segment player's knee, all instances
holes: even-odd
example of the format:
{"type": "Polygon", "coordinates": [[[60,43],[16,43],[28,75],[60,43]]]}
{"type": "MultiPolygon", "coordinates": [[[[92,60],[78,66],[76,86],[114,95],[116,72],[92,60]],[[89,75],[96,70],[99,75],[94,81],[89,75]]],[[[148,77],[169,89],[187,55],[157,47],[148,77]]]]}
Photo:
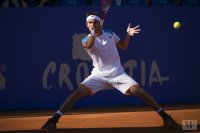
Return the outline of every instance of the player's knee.
{"type": "Polygon", "coordinates": [[[137,96],[141,96],[142,94],[142,88],[138,85],[134,85],[130,87],[130,93],[133,95],[137,96]]]}
{"type": "Polygon", "coordinates": [[[81,97],[89,95],[90,93],[89,89],[85,86],[84,85],[80,85],[76,91],[78,96],[81,97]]]}

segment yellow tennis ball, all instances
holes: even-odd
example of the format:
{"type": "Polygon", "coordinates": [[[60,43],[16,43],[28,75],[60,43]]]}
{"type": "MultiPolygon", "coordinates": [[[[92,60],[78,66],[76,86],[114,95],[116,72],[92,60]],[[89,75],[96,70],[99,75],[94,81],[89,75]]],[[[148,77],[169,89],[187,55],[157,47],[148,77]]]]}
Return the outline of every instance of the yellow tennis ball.
{"type": "Polygon", "coordinates": [[[179,22],[174,22],[173,28],[174,26],[175,29],[179,29],[181,27],[181,23],[179,22]]]}

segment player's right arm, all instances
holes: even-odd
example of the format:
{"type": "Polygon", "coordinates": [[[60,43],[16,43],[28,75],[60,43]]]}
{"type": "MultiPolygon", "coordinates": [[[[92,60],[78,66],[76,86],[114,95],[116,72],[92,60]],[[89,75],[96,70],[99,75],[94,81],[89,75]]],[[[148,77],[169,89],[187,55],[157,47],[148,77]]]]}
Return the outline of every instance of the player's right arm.
{"type": "Polygon", "coordinates": [[[86,48],[90,49],[93,45],[95,40],[95,36],[91,35],[88,39],[87,37],[87,40],[84,41],[84,38],[82,42],[83,43],[83,47],[86,48]]]}

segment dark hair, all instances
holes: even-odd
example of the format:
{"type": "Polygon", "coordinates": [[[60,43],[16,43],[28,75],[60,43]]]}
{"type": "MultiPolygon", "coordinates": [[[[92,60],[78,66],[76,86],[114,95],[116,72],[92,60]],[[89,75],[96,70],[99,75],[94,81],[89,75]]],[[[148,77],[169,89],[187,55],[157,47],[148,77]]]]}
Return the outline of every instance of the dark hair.
{"type": "Polygon", "coordinates": [[[89,12],[86,14],[86,18],[87,17],[91,15],[95,15],[100,17],[100,16],[98,12],[89,12]]]}

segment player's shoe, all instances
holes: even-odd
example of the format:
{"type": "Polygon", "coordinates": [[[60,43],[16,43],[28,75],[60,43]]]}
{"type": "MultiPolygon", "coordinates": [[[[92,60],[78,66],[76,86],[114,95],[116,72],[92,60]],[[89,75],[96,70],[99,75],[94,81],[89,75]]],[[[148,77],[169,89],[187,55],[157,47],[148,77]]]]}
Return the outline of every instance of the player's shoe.
{"type": "Polygon", "coordinates": [[[168,114],[168,119],[167,117],[164,121],[164,127],[169,129],[180,130],[181,130],[181,126],[169,115],[168,114]]]}
{"type": "Polygon", "coordinates": [[[40,128],[43,130],[56,130],[57,129],[56,124],[58,121],[55,120],[51,118],[40,128]]]}

